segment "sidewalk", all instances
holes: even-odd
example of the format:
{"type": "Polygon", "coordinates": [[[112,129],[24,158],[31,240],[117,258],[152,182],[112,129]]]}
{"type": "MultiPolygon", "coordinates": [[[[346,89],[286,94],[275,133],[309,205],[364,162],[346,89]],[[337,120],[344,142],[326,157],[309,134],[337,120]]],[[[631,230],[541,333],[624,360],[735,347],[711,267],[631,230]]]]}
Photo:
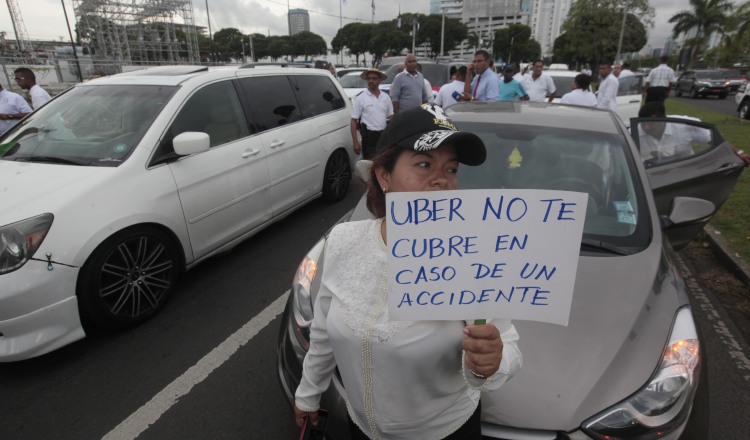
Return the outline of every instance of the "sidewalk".
{"type": "Polygon", "coordinates": [[[714,252],[716,256],[727,269],[747,286],[750,286],[750,264],[740,257],[731,249],[722,236],[720,231],[718,231],[708,223],[704,229],[706,233],[706,237],[710,247],[714,252]]]}

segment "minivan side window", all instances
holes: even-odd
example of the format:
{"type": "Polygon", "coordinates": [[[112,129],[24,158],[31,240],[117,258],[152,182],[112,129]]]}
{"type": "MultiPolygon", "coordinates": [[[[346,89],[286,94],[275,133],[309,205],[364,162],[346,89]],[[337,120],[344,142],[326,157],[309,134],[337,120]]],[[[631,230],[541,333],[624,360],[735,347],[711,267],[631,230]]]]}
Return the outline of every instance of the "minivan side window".
{"type": "Polygon", "coordinates": [[[312,117],[335,110],[343,108],[347,105],[338,90],[328,76],[310,75],[295,75],[290,77],[290,80],[297,96],[301,109],[303,118],[312,117]]]}
{"type": "Polygon", "coordinates": [[[211,148],[248,136],[249,132],[244,114],[235,87],[231,80],[226,80],[210,84],[198,90],[186,101],[164,136],[152,161],[152,165],[167,160],[174,155],[172,140],[175,136],[187,131],[204,132],[209,135],[211,148]]]}
{"type": "Polygon", "coordinates": [[[239,82],[250,111],[250,124],[252,131],[256,133],[272,129],[302,119],[300,109],[289,81],[286,76],[277,75],[273,76],[240,78],[239,82]]]}

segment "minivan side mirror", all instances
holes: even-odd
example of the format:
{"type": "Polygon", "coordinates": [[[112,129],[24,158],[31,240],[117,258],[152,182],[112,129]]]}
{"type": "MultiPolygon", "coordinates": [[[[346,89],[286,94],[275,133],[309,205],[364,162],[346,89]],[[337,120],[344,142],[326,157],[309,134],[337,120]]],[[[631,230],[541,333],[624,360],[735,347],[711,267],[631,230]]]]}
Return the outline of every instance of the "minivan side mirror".
{"type": "Polygon", "coordinates": [[[204,152],[209,150],[210,146],[210,138],[208,134],[203,132],[183,132],[173,138],[173,149],[178,155],[183,156],[204,152]]]}

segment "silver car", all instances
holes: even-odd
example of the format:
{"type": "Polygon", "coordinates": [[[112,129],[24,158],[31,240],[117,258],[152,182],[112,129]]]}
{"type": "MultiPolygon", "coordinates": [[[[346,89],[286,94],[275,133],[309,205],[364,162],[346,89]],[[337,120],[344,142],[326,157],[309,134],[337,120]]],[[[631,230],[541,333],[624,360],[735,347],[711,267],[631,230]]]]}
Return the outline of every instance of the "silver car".
{"type": "MultiPolygon", "coordinates": [[[[709,131],[709,140],[695,147],[692,154],[644,163],[639,152],[640,135],[631,137],[623,122],[609,111],[553,104],[501,102],[493,103],[459,103],[446,111],[460,129],[478,134],[487,146],[487,160],[483,165],[459,171],[459,188],[519,188],[568,190],[588,193],[589,197],[569,326],[515,320],[525,363],[519,373],[499,390],[482,394],[482,427],[485,438],[537,439],[676,438],[685,433],[705,438],[707,401],[696,406],[695,402],[708,396],[700,337],[693,318],[685,286],[675,265],[674,249],[684,245],[710,218],[727,197],[742,170],[742,163],[712,126],[695,121],[665,118],[658,120],[632,119],[631,132],[641,133],[643,124],[685,124],[709,131]]],[[[280,332],[277,369],[284,392],[291,403],[300,378],[302,362],[306,352],[314,302],[324,261],[325,237],[312,248],[297,269],[280,332]]],[[[348,439],[345,402],[346,392],[337,374],[320,404],[329,411],[329,438],[348,439]]],[[[363,201],[342,222],[370,217],[363,201]]]]}

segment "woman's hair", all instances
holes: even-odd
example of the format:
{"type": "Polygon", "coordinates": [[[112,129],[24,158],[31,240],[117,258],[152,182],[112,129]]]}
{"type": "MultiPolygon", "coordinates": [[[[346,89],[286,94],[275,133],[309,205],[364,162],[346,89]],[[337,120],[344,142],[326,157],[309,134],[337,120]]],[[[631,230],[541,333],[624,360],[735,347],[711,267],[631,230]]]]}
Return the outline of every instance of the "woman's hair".
{"type": "Polygon", "coordinates": [[[591,83],[591,78],[588,74],[581,73],[576,76],[574,80],[580,89],[585,90],[583,91],[588,91],[589,87],[591,83]]]}
{"type": "Polygon", "coordinates": [[[386,206],[385,199],[385,194],[379,184],[376,174],[376,170],[380,168],[392,173],[395,167],[397,160],[406,149],[390,147],[373,157],[370,172],[370,178],[367,185],[366,205],[369,211],[377,218],[385,217],[386,206]]]}

